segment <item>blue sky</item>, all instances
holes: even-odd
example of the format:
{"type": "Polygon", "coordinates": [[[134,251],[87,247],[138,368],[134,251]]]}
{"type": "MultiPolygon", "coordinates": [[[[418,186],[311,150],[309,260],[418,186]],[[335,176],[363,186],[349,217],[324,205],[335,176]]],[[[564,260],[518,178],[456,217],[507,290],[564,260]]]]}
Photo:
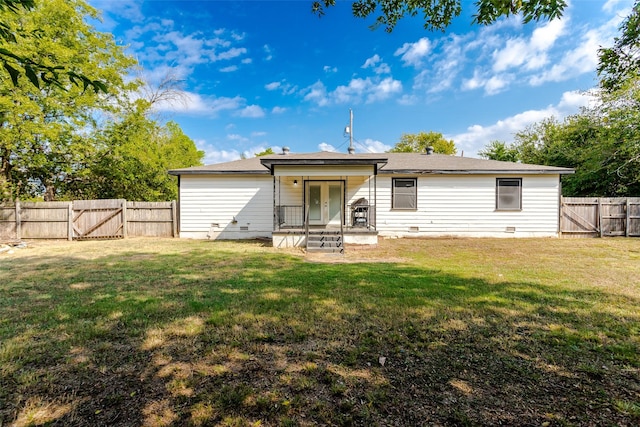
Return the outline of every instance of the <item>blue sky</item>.
{"type": "Polygon", "coordinates": [[[551,115],[559,119],[576,112],[590,101],[585,92],[596,86],[597,48],[610,45],[633,2],[627,1],[572,0],[562,19],[523,25],[516,16],[488,27],[472,25],[473,1],[463,0],[463,13],[444,33],[425,31],[419,18],[403,19],[392,33],[368,28],[372,21],[352,17],[349,2],[341,1],[321,19],[311,13],[311,0],[250,1],[89,0],[91,5],[102,11],[102,21],[93,23],[99,31],[110,32],[141,63],[143,76],[153,85],[170,75],[182,80],[180,102],[162,103],[156,107],[165,120],[175,120],[206,154],[205,164],[238,159],[243,154],[250,156],[271,146],[276,152],[285,146],[298,153],[324,150],[346,152],[349,138],[344,132],[352,108],[354,116],[353,134],[356,152],[382,152],[391,148],[404,133],[437,131],[454,140],[459,154],[476,158],[478,150],[494,139],[512,142],[514,133],[551,115]]]}

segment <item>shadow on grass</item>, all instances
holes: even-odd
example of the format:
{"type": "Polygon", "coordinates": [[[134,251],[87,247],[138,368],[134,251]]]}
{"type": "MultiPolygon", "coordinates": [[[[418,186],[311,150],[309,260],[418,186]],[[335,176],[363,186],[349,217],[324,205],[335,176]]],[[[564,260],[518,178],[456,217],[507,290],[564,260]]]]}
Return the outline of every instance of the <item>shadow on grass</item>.
{"type": "Polygon", "coordinates": [[[90,260],[56,257],[24,260],[20,265],[0,269],[0,402],[0,425],[259,425],[542,425],[632,425],[640,421],[639,342],[638,302],[591,288],[579,291],[525,282],[499,283],[463,278],[410,264],[313,264],[285,254],[197,249],[179,257],[136,252],[90,260]]]}

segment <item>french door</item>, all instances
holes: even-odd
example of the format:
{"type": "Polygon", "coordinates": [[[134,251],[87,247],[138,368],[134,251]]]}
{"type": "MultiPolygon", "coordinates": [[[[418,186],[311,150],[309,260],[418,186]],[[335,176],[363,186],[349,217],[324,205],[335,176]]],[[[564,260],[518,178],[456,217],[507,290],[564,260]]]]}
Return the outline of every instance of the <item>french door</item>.
{"type": "Polygon", "coordinates": [[[341,214],[343,194],[343,183],[340,181],[308,181],[307,200],[309,225],[339,225],[341,220],[341,214]]]}

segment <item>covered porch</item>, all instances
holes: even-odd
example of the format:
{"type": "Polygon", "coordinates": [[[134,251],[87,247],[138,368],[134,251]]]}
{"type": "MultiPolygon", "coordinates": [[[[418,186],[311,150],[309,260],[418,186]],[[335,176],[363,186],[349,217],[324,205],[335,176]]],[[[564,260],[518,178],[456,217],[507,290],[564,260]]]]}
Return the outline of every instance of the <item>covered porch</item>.
{"type": "Polygon", "coordinates": [[[344,244],[377,244],[376,215],[377,187],[377,175],[378,165],[387,159],[360,158],[356,155],[335,154],[334,158],[320,160],[292,155],[283,155],[278,159],[265,159],[261,162],[270,169],[273,177],[273,243],[275,247],[308,246],[311,240],[309,236],[314,234],[337,235],[341,237],[344,244]]]}

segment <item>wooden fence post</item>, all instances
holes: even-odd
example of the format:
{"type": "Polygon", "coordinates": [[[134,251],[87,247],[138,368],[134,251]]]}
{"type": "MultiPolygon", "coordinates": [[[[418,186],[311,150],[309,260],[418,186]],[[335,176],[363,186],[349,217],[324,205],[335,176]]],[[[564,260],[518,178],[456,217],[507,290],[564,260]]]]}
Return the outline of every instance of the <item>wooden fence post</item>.
{"type": "Polygon", "coordinates": [[[177,208],[177,204],[176,200],[171,201],[172,219],[172,237],[176,238],[177,236],[178,238],[178,229],[177,208]]]}
{"type": "Polygon", "coordinates": [[[20,201],[16,199],[15,204],[15,226],[16,238],[17,240],[21,240],[21,225],[20,212],[21,210],[20,205],[20,201]]]}
{"type": "Polygon", "coordinates": [[[626,198],[625,223],[625,237],[629,237],[630,219],[630,202],[629,198],[626,198]]]}
{"type": "Polygon", "coordinates": [[[559,237],[561,237],[563,228],[562,225],[563,220],[564,202],[564,196],[560,195],[559,200],[558,221],[558,230],[557,230],[559,237]]]}
{"type": "Polygon", "coordinates": [[[68,241],[72,241],[73,240],[74,228],[73,207],[73,203],[71,200],[68,205],[68,241]]]}
{"type": "Polygon", "coordinates": [[[128,237],[128,232],[127,227],[128,229],[127,220],[127,200],[123,199],[122,202],[122,234],[125,239],[128,237]]]}
{"type": "Polygon", "coordinates": [[[602,238],[603,237],[604,229],[602,221],[602,198],[598,197],[598,203],[597,207],[598,211],[598,225],[600,234],[600,238],[602,238]]]}

